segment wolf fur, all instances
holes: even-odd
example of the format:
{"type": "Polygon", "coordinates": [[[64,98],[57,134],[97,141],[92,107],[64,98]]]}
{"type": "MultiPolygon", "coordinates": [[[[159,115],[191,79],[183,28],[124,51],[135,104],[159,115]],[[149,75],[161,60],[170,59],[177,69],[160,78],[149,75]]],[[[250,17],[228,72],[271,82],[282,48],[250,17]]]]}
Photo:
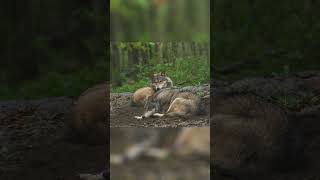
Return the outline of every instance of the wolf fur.
{"type": "Polygon", "coordinates": [[[132,101],[133,105],[145,105],[145,104],[147,100],[147,98],[148,98],[154,94],[155,92],[153,88],[149,87],[145,87],[141,88],[136,91],[135,92],[132,97],[132,101]]]}
{"type": "Polygon", "coordinates": [[[195,127],[193,128],[183,128],[177,137],[173,147],[173,151],[177,154],[181,156],[186,156],[196,154],[208,157],[210,156],[210,128],[208,127],[195,127]]]}
{"type": "Polygon", "coordinates": [[[145,105],[146,112],[141,116],[135,116],[136,119],[140,119],[145,118],[152,116],[156,116],[161,117],[165,115],[166,116],[184,116],[182,117],[193,115],[199,113],[200,101],[200,97],[199,97],[191,92],[187,91],[183,91],[178,89],[170,88],[166,88],[160,90],[154,94],[155,95],[149,97],[145,105]]]}
{"type": "Polygon", "coordinates": [[[107,83],[103,83],[88,89],[81,94],[78,99],[75,103],[73,110],[73,116],[69,123],[69,130],[68,132],[72,140],[81,141],[85,141],[88,143],[105,143],[107,136],[107,129],[108,125],[107,118],[109,110],[110,105],[108,100],[109,92],[109,87],[107,83]]]}
{"type": "Polygon", "coordinates": [[[280,107],[254,95],[248,94],[242,94],[244,95],[216,96],[212,98],[211,115],[212,136],[213,140],[211,146],[213,155],[212,162],[214,168],[225,174],[235,176],[241,179],[257,179],[262,174],[272,170],[279,170],[289,168],[293,163],[289,163],[293,157],[297,157],[300,153],[297,150],[297,142],[291,132],[286,114],[280,107]]]}
{"type": "Polygon", "coordinates": [[[168,88],[173,87],[173,82],[170,77],[168,77],[165,73],[159,72],[161,73],[155,73],[150,76],[151,82],[150,87],[144,87],[137,90],[135,92],[132,97],[132,105],[139,105],[137,106],[145,105],[146,102],[149,97],[151,96],[157,91],[164,88],[168,88]]]}
{"type": "Polygon", "coordinates": [[[155,73],[151,78],[152,82],[151,87],[156,91],[158,91],[165,88],[169,88],[173,87],[173,82],[170,77],[168,77],[165,73],[159,72],[161,73],[155,73]]]}

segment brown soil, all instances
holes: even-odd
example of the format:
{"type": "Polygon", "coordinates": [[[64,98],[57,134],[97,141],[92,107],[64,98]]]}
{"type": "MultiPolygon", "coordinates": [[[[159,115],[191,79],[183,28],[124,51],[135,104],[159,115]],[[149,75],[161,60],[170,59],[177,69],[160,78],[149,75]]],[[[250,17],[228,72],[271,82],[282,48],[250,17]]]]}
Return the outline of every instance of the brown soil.
{"type": "Polygon", "coordinates": [[[31,180],[43,179],[50,180],[74,180],[78,179],[78,173],[85,173],[90,172],[95,173],[105,167],[107,156],[107,145],[95,146],[80,144],[75,144],[68,142],[63,138],[67,121],[70,116],[70,112],[73,100],[69,98],[52,98],[44,100],[28,102],[24,101],[8,102],[0,104],[0,142],[0,179],[5,180],[22,180],[20,179],[31,180]]]}
{"type": "MultiPolygon", "coordinates": [[[[196,127],[209,126],[209,118],[210,98],[201,98],[202,107],[204,107],[201,114],[189,117],[152,117],[139,120],[135,119],[134,116],[141,116],[144,112],[143,107],[139,106],[132,106],[131,101],[132,93],[121,93],[119,94],[111,94],[111,108],[110,127],[170,127],[196,127]]],[[[201,88],[200,90],[204,94],[209,94],[209,89],[203,92],[201,88]]]]}
{"type": "Polygon", "coordinates": [[[152,117],[139,120],[135,119],[134,116],[140,116],[142,115],[144,111],[142,107],[133,107],[129,105],[128,106],[124,106],[115,113],[111,115],[110,122],[110,127],[194,127],[209,126],[209,114],[205,115],[201,115],[184,118],[178,117],[152,117]]]}

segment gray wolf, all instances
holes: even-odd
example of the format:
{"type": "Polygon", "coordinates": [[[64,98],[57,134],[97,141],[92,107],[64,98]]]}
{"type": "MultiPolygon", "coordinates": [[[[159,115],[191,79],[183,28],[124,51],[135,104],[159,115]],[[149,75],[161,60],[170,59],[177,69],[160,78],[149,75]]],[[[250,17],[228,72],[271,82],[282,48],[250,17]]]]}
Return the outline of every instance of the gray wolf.
{"type": "Polygon", "coordinates": [[[147,98],[151,96],[156,92],[160,90],[160,89],[173,87],[173,82],[170,77],[168,77],[165,73],[161,72],[159,73],[154,73],[150,76],[151,82],[150,87],[144,87],[137,90],[135,92],[132,97],[132,105],[144,105],[147,100],[147,98]]]}
{"type": "Polygon", "coordinates": [[[67,135],[70,140],[82,141],[86,141],[90,143],[96,144],[105,143],[105,139],[107,138],[107,124],[108,126],[107,118],[109,110],[110,105],[108,100],[109,92],[109,87],[106,81],[105,83],[99,84],[93,87],[88,89],[81,94],[77,100],[74,105],[72,117],[68,124],[68,128],[67,135]]]}
{"type": "Polygon", "coordinates": [[[192,115],[199,113],[200,105],[200,97],[199,97],[191,92],[178,89],[174,88],[165,88],[160,90],[153,95],[148,97],[144,107],[146,111],[142,116],[135,116],[136,119],[141,119],[153,116],[161,117],[164,116],[180,116],[184,117],[192,115]]]}
{"type": "Polygon", "coordinates": [[[212,162],[214,169],[224,174],[246,179],[258,179],[263,174],[277,170],[282,170],[291,168],[290,166],[296,164],[291,160],[297,160],[300,155],[300,150],[299,139],[295,138],[295,133],[290,126],[286,113],[281,107],[255,95],[249,93],[247,94],[238,94],[220,95],[211,97],[212,102],[211,111],[211,123],[213,141],[211,146],[213,155],[212,162]]]}

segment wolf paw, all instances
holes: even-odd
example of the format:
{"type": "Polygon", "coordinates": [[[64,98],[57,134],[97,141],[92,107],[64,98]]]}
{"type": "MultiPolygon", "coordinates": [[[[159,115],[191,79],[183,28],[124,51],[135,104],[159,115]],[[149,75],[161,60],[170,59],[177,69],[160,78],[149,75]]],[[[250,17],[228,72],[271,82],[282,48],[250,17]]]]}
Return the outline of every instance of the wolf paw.
{"type": "Polygon", "coordinates": [[[139,119],[139,120],[144,118],[141,116],[134,116],[135,119],[139,119]]]}
{"type": "Polygon", "coordinates": [[[152,115],[159,117],[165,116],[163,115],[165,114],[156,113],[152,115]]]}

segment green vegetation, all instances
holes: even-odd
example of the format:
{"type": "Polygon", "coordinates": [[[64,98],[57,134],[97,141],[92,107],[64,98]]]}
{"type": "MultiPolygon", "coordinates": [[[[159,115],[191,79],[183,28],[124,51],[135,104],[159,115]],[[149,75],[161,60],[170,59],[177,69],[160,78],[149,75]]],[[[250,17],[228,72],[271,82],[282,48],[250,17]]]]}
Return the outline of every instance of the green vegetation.
{"type": "Polygon", "coordinates": [[[122,80],[124,85],[119,87],[112,87],[111,91],[116,93],[123,92],[133,92],[139,88],[149,86],[150,82],[149,75],[154,72],[165,72],[173,81],[175,86],[181,86],[196,85],[205,83],[209,83],[210,77],[210,66],[207,59],[199,58],[179,58],[173,63],[158,63],[155,59],[150,60],[147,64],[141,65],[137,65],[138,72],[136,76],[137,78],[133,81],[126,77],[122,77],[121,81],[122,80]]]}
{"type": "Polygon", "coordinates": [[[35,99],[48,97],[59,96],[77,96],[81,93],[86,89],[98,83],[105,82],[106,80],[106,72],[107,62],[102,60],[97,62],[95,66],[90,68],[83,68],[79,71],[74,72],[72,73],[64,74],[57,72],[49,72],[43,76],[36,80],[23,81],[19,87],[11,87],[13,88],[6,87],[0,89],[0,100],[21,99],[35,99]]]}
{"type": "MultiPolygon", "coordinates": [[[[220,74],[218,73],[216,77],[224,79],[229,81],[233,81],[241,79],[248,77],[260,77],[274,75],[287,75],[291,73],[304,71],[311,70],[320,70],[320,63],[316,60],[291,60],[284,57],[274,57],[276,58],[271,58],[267,60],[262,60],[256,63],[246,63],[237,69],[233,72],[225,74],[220,74]]],[[[220,69],[234,63],[237,63],[237,61],[226,60],[220,60],[216,59],[218,60],[214,60],[215,68],[220,69]]]]}
{"type": "Polygon", "coordinates": [[[106,24],[105,7],[102,1],[62,1],[62,0],[47,2],[37,0],[33,0],[28,2],[22,2],[10,1],[4,8],[9,10],[3,12],[3,25],[2,32],[4,45],[0,54],[0,100],[40,98],[50,96],[77,96],[82,91],[97,82],[105,81],[109,78],[106,48],[106,24]]]}
{"type": "Polygon", "coordinates": [[[298,71],[313,70],[320,70],[319,55],[319,44],[317,40],[320,36],[320,24],[315,17],[319,14],[318,7],[320,2],[310,1],[286,0],[276,3],[269,1],[250,1],[252,0],[236,1],[227,0],[219,1],[215,2],[213,11],[214,15],[213,27],[211,35],[214,38],[212,47],[214,51],[214,64],[217,69],[238,62],[254,59],[260,63],[254,64],[247,64],[238,68],[236,72],[222,75],[227,79],[234,80],[246,77],[260,76],[274,74],[285,74],[298,71]]]}
{"type": "Polygon", "coordinates": [[[210,10],[210,0],[205,0],[196,1],[194,0],[179,0],[175,1],[167,0],[135,0],[131,1],[125,0],[110,0],[110,33],[111,41],[141,41],[145,42],[150,41],[186,41],[209,42],[210,10]]]}

